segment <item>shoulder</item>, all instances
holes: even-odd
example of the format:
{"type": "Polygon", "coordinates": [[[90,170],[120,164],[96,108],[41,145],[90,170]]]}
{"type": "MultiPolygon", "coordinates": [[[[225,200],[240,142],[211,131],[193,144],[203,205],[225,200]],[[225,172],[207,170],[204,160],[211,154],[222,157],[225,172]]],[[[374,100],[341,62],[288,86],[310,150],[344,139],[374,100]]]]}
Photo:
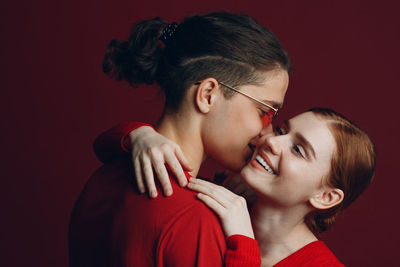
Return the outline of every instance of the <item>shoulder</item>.
{"type": "Polygon", "coordinates": [[[158,261],[172,265],[189,266],[222,266],[224,257],[227,247],[225,237],[217,216],[202,203],[189,191],[192,198],[186,206],[178,211],[164,228],[161,234],[157,247],[157,255],[158,261]]]}
{"type": "Polygon", "coordinates": [[[191,234],[202,235],[206,232],[209,234],[214,233],[213,235],[224,236],[223,231],[218,218],[213,212],[200,201],[198,200],[193,192],[183,188],[174,191],[175,196],[164,199],[164,200],[169,199],[171,205],[176,205],[177,209],[169,220],[168,224],[164,227],[163,236],[176,235],[178,229],[190,236],[191,234]]]}
{"type": "Polygon", "coordinates": [[[75,205],[75,210],[79,207],[82,209],[91,210],[110,206],[110,203],[114,203],[118,198],[120,200],[129,184],[128,174],[130,171],[129,160],[124,158],[120,158],[104,164],[96,170],[95,170],[86,183],[75,205]]]}

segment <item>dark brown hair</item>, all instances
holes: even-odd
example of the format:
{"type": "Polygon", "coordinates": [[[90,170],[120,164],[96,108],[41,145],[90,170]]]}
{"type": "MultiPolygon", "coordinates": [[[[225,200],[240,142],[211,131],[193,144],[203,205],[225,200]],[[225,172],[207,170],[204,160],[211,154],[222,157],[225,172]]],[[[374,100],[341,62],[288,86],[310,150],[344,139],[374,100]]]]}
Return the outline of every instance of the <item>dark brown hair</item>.
{"type": "Polygon", "coordinates": [[[376,150],[374,144],[365,131],[342,115],[330,109],[322,108],[313,108],[308,111],[310,111],[326,120],[336,143],[336,149],[331,161],[331,169],[326,181],[329,186],[343,190],[344,196],[343,201],[339,204],[327,210],[317,210],[307,215],[306,222],[314,232],[319,233],[326,231],[329,227],[333,225],[336,217],[340,211],[346,208],[358,198],[370,184],[374,176],[376,161],[376,150]]]}
{"type": "MultiPolygon", "coordinates": [[[[134,26],[128,41],[122,41],[113,40],[109,43],[103,64],[103,71],[116,80],[126,80],[134,87],[141,83],[152,84],[155,80],[165,92],[166,98],[166,106],[170,108],[178,108],[187,90],[192,84],[208,77],[212,77],[236,87],[247,84],[257,84],[260,72],[282,68],[290,73],[291,65],[289,57],[273,33],[248,16],[222,12],[187,17],[177,28],[170,38],[163,44],[159,40],[168,24],[162,18],[156,18],[144,21],[134,26]]],[[[227,98],[233,93],[227,89],[224,93],[227,98]]]]}

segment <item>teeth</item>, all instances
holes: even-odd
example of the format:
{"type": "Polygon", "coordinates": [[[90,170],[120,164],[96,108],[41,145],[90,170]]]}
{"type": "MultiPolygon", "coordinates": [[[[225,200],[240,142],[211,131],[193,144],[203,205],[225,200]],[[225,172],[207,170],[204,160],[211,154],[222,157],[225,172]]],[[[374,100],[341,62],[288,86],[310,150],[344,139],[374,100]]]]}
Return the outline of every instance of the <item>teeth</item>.
{"type": "Polygon", "coordinates": [[[265,161],[261,156],[257,155],[256,158],[257,162],[259,162],[264,168],[266,170],[270,173],[272,174],[276,174],[273,171],[268,165],[265,161]]]}

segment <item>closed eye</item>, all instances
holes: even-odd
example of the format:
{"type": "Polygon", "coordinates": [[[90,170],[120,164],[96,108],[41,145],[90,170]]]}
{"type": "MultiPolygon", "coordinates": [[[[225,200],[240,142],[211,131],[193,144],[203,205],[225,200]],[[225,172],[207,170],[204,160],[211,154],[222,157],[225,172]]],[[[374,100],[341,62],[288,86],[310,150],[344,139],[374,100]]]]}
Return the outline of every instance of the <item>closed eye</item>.
{"type": "MultiPolygon", "coordinates": [[[[299,156],[303,158],[307,158],[305,156],[305,151],[302,146],[295,143],[294,142],[291,148],[292,152],[296,154],[296,156],[299,156]]],[[[277,126],[275,129],[275,134],[278,135],[284,135],[288,134],[287,129],[277,126]]]]}
{"type": "Polygon", "coordinates": [[[302,150],[303,150],[302,147],[294,143],[292,147],[292,151],[299,156],[302,156],[300,157],[305,158],[305,156],[302,150]]]}

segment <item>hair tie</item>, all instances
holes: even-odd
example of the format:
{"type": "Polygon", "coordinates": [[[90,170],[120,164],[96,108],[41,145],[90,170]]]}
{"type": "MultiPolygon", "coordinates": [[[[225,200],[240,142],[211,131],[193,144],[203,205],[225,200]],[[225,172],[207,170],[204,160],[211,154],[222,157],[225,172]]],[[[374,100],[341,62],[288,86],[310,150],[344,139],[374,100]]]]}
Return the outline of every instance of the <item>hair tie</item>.
{"type": "Polygon", "coordinates": [[[175,23],[168,24],[164,29],[160,38],[161,41],[165,44],[171,40],[178,27],[178,24],[174,22],[175,23]]]}

